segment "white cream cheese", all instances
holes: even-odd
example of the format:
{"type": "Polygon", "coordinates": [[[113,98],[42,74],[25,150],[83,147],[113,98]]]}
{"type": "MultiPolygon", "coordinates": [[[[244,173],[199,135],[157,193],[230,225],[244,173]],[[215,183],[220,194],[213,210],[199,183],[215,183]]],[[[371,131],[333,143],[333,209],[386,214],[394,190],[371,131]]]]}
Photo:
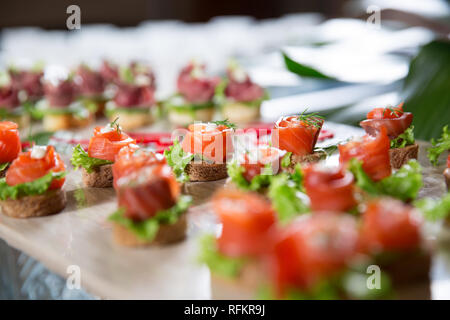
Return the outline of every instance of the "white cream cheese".
{"type": "Polygon", "coordinates": [[[30,153],[31,158],[36,159],[41,159],[45,157],[47,151],[47,147],[45,146],[40,146],[36,145],[32,147],[31,154],[30,153]]]}

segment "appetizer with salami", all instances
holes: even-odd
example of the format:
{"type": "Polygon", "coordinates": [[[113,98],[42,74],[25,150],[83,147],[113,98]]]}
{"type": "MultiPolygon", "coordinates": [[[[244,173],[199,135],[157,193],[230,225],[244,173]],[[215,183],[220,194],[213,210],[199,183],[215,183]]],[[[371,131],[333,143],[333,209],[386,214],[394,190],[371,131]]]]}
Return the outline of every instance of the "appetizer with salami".
{"type": "Polygon", "coordinates": [[[390,157],[390,141],[385,127],[382,127],[375,137],[367,135],[344,144],[338,145],[340,156],[340,163],[350,169],[355,177],[356,184],[360,189],[369,194],[376,195],[386,195],[406,201],[413,200],[416,198],[419,190],[422,186],[422,177],[420,164],[414,159],[411,160],[394,173],[392,173],[390,157]]]}
{"type": "Polygon", "coordinates": [[[120,125],[126,130],[132,130],[152,123],[154,118],[154,110],[156,107],[155,92],[156,86],[153,71],[147,66],[141,63],[133,62],[127,67],[119,68],[119,81],[115,80],[117,86],[114,98],[106,104],[106,113],[111,121],[119,117],[120,125]]]}
{"type": "Polygon", "coordinates": [[[18,126],[16,123],[8,121],[1,121],[0,124],[0,178],[4,177],[8,168],[13,160],[17,158],[17,157],[21,151],[21,143],[19,135],[18,126]]]}
{"type": "Polygon", "coordinates": [[[227,160],[233,151],[233,143],[232,138],[235,126],[227,121],[217,121],[215,122],[189,124],[189,130],[183,139],[181,143],[174,141],[174,145],[164,152],[168,164],[171,166],[179,181],[211,181],[223,179],[227,177],[227,160]]]}
{"type": "Polygon", "coordinates": [[[403,103],[402,103],[396,107],[376,108],[367,114],[367,119],[360,122],[361,127],[370,135],[376,136],[383,126],[386,130],[390,141],[390,149],[389,151],[391,164],[392,168],[397,169],[412,159],[417,159],[419,146],[415,143],[414,134],[414,128],[412,125],[413,117],[412,113],[403,111],[403,103]]]}
{"type": "Polygon", "coordinates": [[[103,115],[106,103],[108,99],[105,95],[106,82],[100,72],[93,69],[86,64],[81,64],[77,69],[75,73],[74,81],[77,87],[78,97],[87,105],[93,104],[92,109],[96,109],[96,115],[100,116],[103,115]]]}
{"type": "Polygon", "coordinates": [[[8,120],[17,123],[20,128],[28,127],[30,121],[30,117],[19,98],[19,90],[13,80],[9,73],[5,72],[0,72],[0,120],[8,120]]]}
{"type": "Polygon", "coordinates": [[[272,131],[272,146],[287,151],[290,158],[289,161],[285,161],[288,165],[286,169],[290,171],[299,163],[302,164],[316,162],[326,157],[326,153],[321,151],[315,151],[314,149],[321,129],[324,122],[323,118],[315,114],[306,114],[304,111],[301,115],[295,116],[281,117],[276,123],[272,131]]]}
{"type": "Polygon", "coordinates": [[[214,210],[223,228],[219,236],[208,235],[201,239],[201,246],[199,260],[210,268],[212,275],[211,283],[213,299],[246,298],[252,296],[264,277],[261,266],[262,258],[271,242],[271,234],[276,222],[276,214],[272,209],[268,200],[256,193],[246,193],[235,190],[229,189],[218,192],[214,197],[212,202],[214,210]]]}
{"type": "Polygon", "coordinates": [[[103,127],[95,127],[93,137],[90,139],[87,153],[81,145],[77,145],[74,149],[71,161],[75,169],[82,167],[82,177],[84,184],[88,187],[105,188],[113,186],[113,177],[112,166],[118,153],[122,148],[127,147],[133,149],[137,149],[136,141],[123,132],[116,120],[103,127]]]}
{"type": "MultiPolygon", "coordinates": [[[[123,163],[117,163],[115,171],[120,173],[115,182],[119,208],[109,219],[113,224],[113,236],[116,243],[125,246],[139,247],[155,244],[166,244],[180,241],[185,238],[187,225],[186,213],[191,201],[189,196],[180,196],[180,187],[175,178],[170,167],[163,161],[153,161],[154,155],[144,155],[139,153],[131,156],[125,154],[126,160],[129,164],[124,171],[123,163]],[[136,161],[134,168],[131,162],[136,161]]],[[[121,158],[120,162],[124,159],[122,154],[121,158]]]]}
{"type": "Polygon", "coordinates": [[[207,122],[212,120],[214,115],[215,109],[214,97],[216,86],[220,83],[220,78],[216,77],[210,77],[205,73],[206,66],[193,61],[181,70],[177,83],[177,93],[169,98],[164,103],[164,107],[168,113],[168,118],[171,123],[178,126],[186,126],[196,121],[207,122]]]}
{"type": "Polygon", "coordinates": [[[40,146],[34,145],[30,151],[20,153],[18,157],[13,161],[8,170],[5,178],[0,179],[0,206],[3,213],[9,216],[17,218],[26,218],[50,215],[62,211],[66,205],[66,196],[62,188],[65,181],[66,168],[59,154],[56,153],[53,146],[40,146]]]}
{"type": "Polygon", "coordinates": [[[220,106],[223,118],[229,119],[231,121],[237,123],[247,123],[258,120],[260,116],[260,109],[262,102],[268,98],[267,92],[260,86],[252,82],[249,76],[240,65],[233,61],[229,63],[227,71],[227,78],[220,83],[216,90],[216,98],[220,106]]]}
{"type": "Polygon", "coordinates": [[[73,75],[63,75],[46,80],[44,86],[45,98],[36,103],[36,107],[35,114],[40,113],[43,118],[43,125],[46,131],[54,131],[85,127],[94,120],[95,109],[89,109],[91,105],[86,105],[81,101],[77,101],[77,88],[73,80],[73,75]]]}
{"type": "Polygon", "coordinates": [[[8,70],[10,76],[14,87],[19,91],[19,97],[22,103],[27,102],[34,103],[40,99],[44,96],[44,90],[42,80],[44,75],[43,68],[44,67],[43,63],[37,62],[32,68],[28,69],[20,69],[14,66],[10,66],[8,70]]]}

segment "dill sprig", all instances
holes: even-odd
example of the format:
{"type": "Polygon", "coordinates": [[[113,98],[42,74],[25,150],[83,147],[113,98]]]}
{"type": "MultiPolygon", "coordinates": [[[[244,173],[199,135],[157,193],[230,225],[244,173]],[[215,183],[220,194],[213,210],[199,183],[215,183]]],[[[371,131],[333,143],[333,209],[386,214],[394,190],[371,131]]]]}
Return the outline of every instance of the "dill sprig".
{"type": "Polygon", "coordinates": [[[401,116],[401,114],[399,110],[395,110],[392,106],[387,106],[389,107],[384,108],[383,113],[383,117],[384,117],[387,110],[388,110],[392,113],[397,117],[401,116]]]}
{"type": "Polygon", "coordinates": [[[111,128],[115,127],[117,132],[120,134],[121,133],[121,129],[119,123],[118,124],[119,117],[117,117],[109,124],[111,128]]]}
{"type": "Polygon", "coordinates": [[[306,113],[308,109],[307,107],[298,117],[298,121],[299,120],[305,123],[310,126],[313,126],[317,128],[321,128],[324,118],[317,113],[310,113],[308,114],[306,113]]]}
{"type": "Polygon", "coordinates": [[[219,125],[223,125],[229,128],[233,129],[237,129],[237,128],[236,124],[232,123],[227,119],[223,120],[221,120],[213,121],[211,122],[213,123],[219,126],[219,125]]]}

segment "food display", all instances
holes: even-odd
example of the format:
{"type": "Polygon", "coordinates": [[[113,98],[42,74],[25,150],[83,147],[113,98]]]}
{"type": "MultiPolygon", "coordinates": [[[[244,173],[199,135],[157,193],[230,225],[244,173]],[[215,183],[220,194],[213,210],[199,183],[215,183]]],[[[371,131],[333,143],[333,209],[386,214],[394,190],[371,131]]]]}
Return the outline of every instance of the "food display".
{"type": "Polygon", "coordinates": [[[15,83],[12,76],[7,72],[0,72],[0,120],[8,120],[16,122],[20,127],[24,128],[28,126],[30,121],[30,117],[25,109],[23,104],[19,97],[19,89],[17,85],[17,79],[15,83]]]}
{"type": "Polygon", "coordinates": [[[29,232],[46,223],[40,234],[45,240],[37,243],[54,253],[52,262],[75,243],[66,259],[71,262],[72,256],[85,268],[88,279],[96,279],[107,296],[110,280],[116,286],[134,285],[142,287],[141,297],[148,291],[148,281],[158,281],[153,290],[165,290],[163,279],[181,273],[175,282],[185,289],[189,275],[209,267],[212,299],[393,299],[408,297],[418,283],[426,286],[415,297],[430,298],[430,267],[439,234],[426,230],[426,225],[450,219],[449,195],[441,190],[450,184],[450,158],[437,169],[422,159],[425,151],[432,165],[441,165],[450,148],[448,127],[443,128],[442,136],[428,144],[414,139],[412,114],[400,106],[373,109],[360,124],[363,129],[346,127],[342,130],[319,114],[305,111],[258,123],[260,105],[268,96],[265,90],[254,82],[236,62],[229,65],[224,78],[207,75],[205,65],[192,61],[178,74],[176,94],[161,101],[157,101],[155,75],[147,65],[135,62],[123,66],[104,60],[98,69],[81,63],[70,73],[53,75],[41,70],[11,70],[3,75],[0,84],[0,106],[5,118],[24,105],[23,111],[38,128],[52,132],[26,132],[16,121],[0,121],[0,235],[4,229],[12,227],[21,244],[20,227],[29,232]],[[116,282],[117,269],[126,274],[126,280],[116,282]],[[12,218],[34,218],[27,226],[12,218]],[[43,133],[50,134],[46,143],[38,143],[43,133]],[[368,280],[372,273],[379,275],[373,283],[368,280]],[[321,142],[333,139],[332,144],[321,142]]]}

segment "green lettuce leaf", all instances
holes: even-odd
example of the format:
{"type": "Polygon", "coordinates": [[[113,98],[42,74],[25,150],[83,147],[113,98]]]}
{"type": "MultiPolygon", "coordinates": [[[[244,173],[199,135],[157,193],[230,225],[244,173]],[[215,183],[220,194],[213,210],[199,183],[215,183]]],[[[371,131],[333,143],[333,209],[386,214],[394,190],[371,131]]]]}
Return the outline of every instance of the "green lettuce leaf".
{"type": "Polygon", "coordinates": [[[408,128],[401,134],[396,138],[390,141],[390,148],[403,148],[409,145],[411,145],[415,143],[414,132],[414,126],[411,126],[408,128]]]}
{"type": "Polygon", "coordinates": [[[185,169],[188,164],[194,159],[194,154],[189,154],[184,151],[181,146],[178,140],[175,140],[172,146],[168,148],[168,149],[164,151],[164,155],[169,166],[171,166],[173,171],[177,178],[178,182],[184,182],[189,181],[189,176],[185,173],[185,169]]]}
{"type": "Polygon", "coordinates": [[[450,132],[448,128],[448,124],[444,126],[442,132],[442,136],[437,140],[433,139],[431,140],[432,146],[432,147],[427,150],[427,155],[431,163],[435,166],[438,164],[438,159],[440,155],[444,152],[448,150],[450,150],[450,132]]]}
{"type": "Polygon", "coordinates": [[[283,157],[281,161],[281,164],[282,168],[287,168],[291,164],[291,160],[292,152],[287,152],[283,157]]]}
{"type": "Polygon", "coordinates": [[[299,196],[300,186],[296,182],[291,179],[289,175],[284,172],[273,177],[269,187],[268,196],[270,199],[274,208],[278,214],[279,221],[283,224],[287,223],[297,216],[297,215],[309,212],[309,208],[299,196]]]}
{"type": "Polygon", "coordinates": [[[66,174],[65,170],[64,172],[50,172],[44,176],[33,181],[15,185],[16,186],[9,186],[6,182],[5,178],[0,179],[0,200],[12,199],[16,199],[23,196],[36,195],[42,194],[46,192],[50,186],[53,180],[63,178],[66,174]]]}
{"type": "Polygon", "coordinates": [[[414,202],[414,205],[421,210],[424,216],[427,220],[434,221],[438,220],[443,219],[450,215],[450,193],[448,193],[439,200],[429,198],[425,198],[414,202]]]}
{"type": "Polygon", "coordinates": [[[246,258],[234,258],[228,257],[220,253],[217,248],[216,243],[216,238],[212,235],[204,235],[200,240],[200,246],[199,255],[198,259],[200,263],[206,264],[210,269],[212,273],[215,273],[225,277],[234,278],[238,276],[243,267],[246,262],[246,258]]]}
{"type": "Polygon", "coordinates": [[[95,167],[101,166],[103,165],[112,164],[113,162],[106,160],[90,157],[89,156],[87,152],[82,148],[80,144],[79,144],[74,148],[73,153],[71,160],[71,162],[75,169],[76,171],[79,167],[83,167],[88,173],[91,173],[95,167]]]}
{"type": "Polygon", "coordinates": [[[261,175],[257,175],[249,182],[245,179],[243,175],[245,168],[239,165],[237,161],[231,161],[227,166],[228,175],[233,183],[239,188],[245,190],[257,191],[270,185],[273,175],[271,167],[269,163],[265,168],[261,175]]]}
{"type": "Polygon", "coordinates": [[[174,224],[178,219],[188,208],[192,201],[190,196],[181,196],[176,204],[172,207],[166,210],[160,211],[153,217],[144,221],[136,222],[124,216],[125,210],[124,208],[120,208],[109,217],[109,220],[122,225],[141,239],[148,241],[152,241],[155,237],[161,224],[174,224]]]}
{"type": "Polygon", "coordinates": [[[8,162],[0,164],[0,172],[4,171],[8,166],[8,165],[11,163],[8,162]]]}
{"type": "Polygon", "coordinates": [[[377,182],[373,181],[364,171],[362,167],[362,162],[356,159],[352,159],[350,162],[349,168],[355,177],[356,183],[361,189],[372,195],[387,195],[399,199],[403,201],[412,200],[416,198],[419,191],[422,186],[422,177],[420,164],[415,160],[411,160],[390,176],[383,179],[377,182]]]}

